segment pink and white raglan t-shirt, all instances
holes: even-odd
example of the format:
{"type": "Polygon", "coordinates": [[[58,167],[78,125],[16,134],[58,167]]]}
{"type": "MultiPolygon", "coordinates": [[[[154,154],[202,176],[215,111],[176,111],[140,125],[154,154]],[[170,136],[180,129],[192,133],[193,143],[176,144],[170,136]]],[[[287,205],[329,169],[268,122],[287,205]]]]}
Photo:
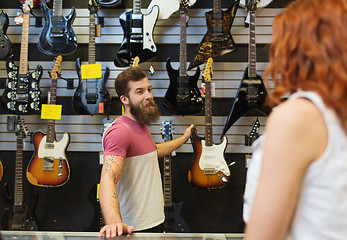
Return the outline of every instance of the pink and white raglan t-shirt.
{"type": "Polygon", "coordinates": [[[148,126],[140,124],[125,116],[121,116],[116,119],[104,134],[103,140],[104,156],[111,155],[120,156],[125,158],[121,175],[117,185],[117,189],[120,205],[120,211],[123,222],[129,225],[134,226],[136,231],[152,228],[164,222],[165,218],[164,213],[164,206],[161,176],[158,161],[157,149],[150,132],[148,126]]]}

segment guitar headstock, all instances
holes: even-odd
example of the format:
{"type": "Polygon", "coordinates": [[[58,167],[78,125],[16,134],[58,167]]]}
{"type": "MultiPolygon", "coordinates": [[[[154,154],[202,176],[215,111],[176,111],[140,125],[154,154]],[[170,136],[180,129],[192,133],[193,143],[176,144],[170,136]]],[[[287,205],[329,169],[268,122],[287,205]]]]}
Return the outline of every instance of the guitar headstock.
{"type": "Polygon", "coordinates": [[[211,57],[209,57],[206,63],[204,71],[202,72],[202,76],[205,82],[206,81],[211,81],[211,77],[213,73],[212,62],[213,64],[213,58],[211,57]]]}
{"type": "Polygon", "coordinates": [[[61,68],[62,56],[60,55],[58,55],[55,60],[53,67],[50,73],[51,78],[56,79],[57,79],[61,72],[61,68]]]}
{"type": "Polygon", "coordinates": [[[258,118],[257,118],[255,122],[254,122],[251,130],[249,134],[245,136],[245,145],[247,146],[251,146],[256,139],[260,136],[259,132],[260,126],[260,122],[258,118]]]}
{"type": "Polygon", "coordinates": [[[168,141],[172,140],[173,137],[171,136],[173,135],[172,128],[172,121],[167,121],[169,120],[165,121],[164,121],[162,125],[162,136],[165,142],[168,141]]]}
{"type": "Polygon", "coordinates": [[[25,124],[23,116],[19,115],[18,115],[17,119],[16,134],[16,135],[18,139],[24,139],[28,134],[29,136],[29,132],[25,124]]]}
{"type": "Polygon", "coordinates": [[[90,12],[90,13],[95,14],[97,13],[100,8],[100,5],[97,0],[89,0],[88,3],[88,8],[90,12]]]}
{"type": "Polygon", "coordinates": [[[137,67],[138,67],[140,60],[138,56],[136,56],[136,57],[132,59],[131,64],[132,67],[136,66],[137,67]]]}
{"type": "Polygon", "coordinates": [[[23,12],[28,13],[30,13],[31,9],[33,6],[33,0],[27,0],[23,1],[20,1],[23,3],[22,8],[23,12]]]}

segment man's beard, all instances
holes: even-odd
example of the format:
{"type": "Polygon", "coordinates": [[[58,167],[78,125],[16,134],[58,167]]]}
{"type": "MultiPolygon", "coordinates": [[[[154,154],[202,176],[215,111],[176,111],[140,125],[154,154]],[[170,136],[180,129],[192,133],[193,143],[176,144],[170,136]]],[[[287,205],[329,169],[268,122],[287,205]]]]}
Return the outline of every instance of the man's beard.
{"type": "Polygon", "coordinates": [[[151,100],[143,102],[138,106],[133,105],[131,101],[129,101],[130,111],[130,112],[140,124],[143,124],[148,125],[158,120],[160,116],[160,113],[157,105],[152,98],[151,100]]]}

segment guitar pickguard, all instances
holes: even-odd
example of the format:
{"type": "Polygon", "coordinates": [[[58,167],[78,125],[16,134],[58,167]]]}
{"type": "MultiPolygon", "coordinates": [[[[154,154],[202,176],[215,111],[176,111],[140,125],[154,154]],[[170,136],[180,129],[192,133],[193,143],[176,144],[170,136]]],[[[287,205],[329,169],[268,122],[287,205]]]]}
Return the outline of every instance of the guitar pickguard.
{"type": "MultiPolygon", "coordinates": [[[[202,151],[200,159],[199,164],[200,169],[206,172],[207,171],[211,171],[215,173],[217,172],[221,172],[225,175],[230,177],[230,171],[225,161],[224,156],[223,154],[227,144],[227,140],[225,136],[222,142],[221,143],[217,145],[213,144],[212,146],[206,146],[205,144],[205,140],[201,140],[202,147],[202,151]]],[[[222,181],[227,182],[227,179],[222,177],[222,181]]]]}
{"type": "Polygon", "coordinates": [[[69,134],[64,132],[63,137],[59,142],[55,141],[52,143],[47,143],[47,136],[44,136],[41,141],[39,145],[38,152],[38,157],[41,158],[50,157],[56,159],[62,159],[66,160],[65,153],[65,148],[66,150],[68,143],[69,145],[69,134]]]}
{"type": "Polygon", "coordinates": [[[12,114],[23,115],[36,114],[41,111],[41,105],[43,96],[39,87],[39,82],[43,73],[43,69],[41,65],[37,65],[35,72],[30,72],[25,75],[19,75],[18,71],[18,67],[14,63],[13,56],[11,56],[9,61],[7,61],[8,84],[7,85],[2,96],[3,98],[4,107],[12,114]]]}

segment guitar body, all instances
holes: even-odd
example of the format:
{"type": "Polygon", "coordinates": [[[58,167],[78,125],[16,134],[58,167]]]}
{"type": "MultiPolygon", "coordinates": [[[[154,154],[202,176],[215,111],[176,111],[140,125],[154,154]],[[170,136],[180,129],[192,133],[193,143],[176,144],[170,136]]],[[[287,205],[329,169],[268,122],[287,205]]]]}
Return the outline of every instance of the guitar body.
{"type": "Polygon", "coordinates": [[[28,165],[26,174],[28,181],[32,184],[36,186],[49,187],[56,187],[64,185],[69,179],[70,175],[70,168],[67,160],[65,154],[67,148],[70,141],[69,133],[64,133],[62,139],[58,142],[54,140],[53,143],[47,143],[47,137],[45,133],[41,131],[35,131],[32,136],[35,152],[28,165]]]}
{"type": "Polygon", "coordinates": [[[164,106],[167,111],[172,114],[179,115],[188,115],[195,114],[199,113],[202,109],[204,105],[204,103],[199,90],[197,86],[197,82],[199,78],[200,74],[200,68],[197,68],[196,73],[191,76],[186,77],[184,85],[180,86],[179,82],[179,70],[172,69],[171,63],[169,57],[166,62],[166,68],[169,76],[170,82],[169,87],[165,95],[164,100],[164,106]],[[183,102],[179,102],[177,98],[178,95],[183,95],[187,97],[187,101],[183,102]]]}
{"type": "Polygon", "coordinates": [[[227,122],[228,126],[233,125],[240,117],[245,115],[250,109],[255,109],[259,112],[264,115],[268,115],[271,111],[270,107],[266,103],[266,99],[268,94],[265,86],[261,76],[257,75],[256,78],[249,78],[248,73],[248,66],[245,71],[242,79],[239,86],[234,102],[228,117],[227,122]]]}
{"type": "Polygon", "coordinates": [[[223,140],[218,144],[214,144],[211,146],[206,146],[204,138],[198,137],[196,129],[192,130],[191,140],[194,152],[193,162],[191,167],[188,173],[188,178],[189,182],[198,187],[208,189],[215,189],[224,187],[227,185],[230,175],[230,171],[224,157],[224,153],[227,145],[227,138],[224,136],[223,140]]]}
{"type": "Polygon", "coordinates": [[[2,230],[9,230],[32,231],[38,231],[39,229],[38,221],[35,212],[38,200],[38,194],[35,194],[33,198],[32,204],[29,206],[24,203],[19,206],[14,206],[14,199],[9,193],[8,186],[6,183],[1,190],[2,199],[4,200],[5,204],[3,209],[4,213],[1,220],[1,224],[2,230]]]}
{"type": "Polygon", "coordinates": [[[71,26],[74,20],[76,15],[75,8],[72,8],[71,13],[67,16],[62,16],[62,18],[58,20],[54,20],[53,14],[53,10],[48,8],[44,0],[41,3],[41,7],[44,14],[45,22],[43,29],[39,36],[37,44],[40,51],[48,55],[64,55],[73,53],[77,47],[77,39],[75,34],[71,26]]]}
{"type": "Polygon", "coordinates": [[[236,49],[234,40],[231,35],[230,31],[233,21],[235,17],[238,6],[238,1],[234,1],[236,2],[227,10],[222,12],[222,18],[220,22],[220,26],[217,26],[218,30],[214,31],[215,26],[218,24],[213,17],[213,11],[210,11],[205,14],[206,18],[207,26],[208,30],[200,44],[196,53],[188,68],[188,70],[200,65],[206,62],[209,57],[216,59],[221,56],[231,52],[236,49]]]}
{"type": "MultiPolygon", "coordinates": [[[[180,0],[172,0],[168,1],[156,0],[152,0],[148,8],[148,9],[152,9],[153,6],[157,5],[159,8],[159,20],[167,19],[174,13],[179,10],[180,6],[180,0]]],[[[189,0],[188,3],[189,7],[195,4],[196,0],[189,0]]]]}
{"type": "Polygon", "coordinates": [[[79,57],[76,62],[76,68],[77,74],[79,78],[79,83],[73,97],[73,106],[75,111],[79,113],[92,115],[96,115],[100,114],[104,115],[108,113],[110,109],[111,103],[111,98],[109,93],[107,90],[106,86],[110,71],[107,66],[104,74],[102,78],[84,79],[81,78],[81,65],[79,57]]]}
{"type": "Polygon", "coordinates": [[[7,35],[7,30],[9,23],[9,19],[7,13],[3,10],[2,9],[0,16],[0,59],[3,59],[7,57],[10,53],[12,46],[11,42],[7,35]]]}
{"type": "Polygon", "coordinates": [[[165,220],[164,224],[166,233],[177,233],[190,232],[188,224],[187,224],[183,218],[182,219],[181,213],[183,206],[183,202],[179,202],[181,203],[172,203],[172,207],[165,207],[165,220]]]}
{"type": "Polygon", "coordinates": [[[42,65],[37,65],[35,72],[30,72],[25,75],[18,75],[18,67],[14,63],[13,55],[12,57],[11,55],[7,63],[8,82],[2,96],[4,106],[10,114],[23,115],[30,115],[40,113],[43,96],[39,87],[39,82],[42,76],[43,70],[42,65]]]}
{"type": "Polygon", "coordinates": [[[157,51],[157,48],[154,42],[153,35],[154,28],[159,14],[159,7],[155,5],[148,14],[133,14],[133,10],[124,13],[120,15],[119,19],[121,26],[123,30],[124,36],[123,40],[115,56],[114,61],[115,66],[120,67],[125,67],[131,65],[131,60],[137,56],[138,56],[141,62],[143,62],[153,57],[157,51]]]}

